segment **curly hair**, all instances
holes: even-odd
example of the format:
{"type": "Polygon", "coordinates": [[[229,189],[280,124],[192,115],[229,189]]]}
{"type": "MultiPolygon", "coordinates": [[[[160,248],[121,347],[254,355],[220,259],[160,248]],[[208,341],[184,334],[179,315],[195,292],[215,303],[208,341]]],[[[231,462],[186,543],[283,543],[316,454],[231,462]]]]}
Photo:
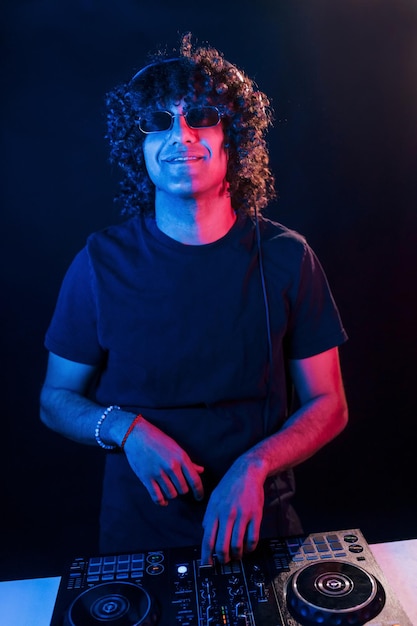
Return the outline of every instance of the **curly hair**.
{"type": "Polygon", "coordinates": [[[145,165],[142,146],[145,136],[138,128],[137,119],[148,110],[182,100],[186,103],[214,105],[220,110],[228,153],[227,179],[232,206],[237,212],[251,214],[262,210],[275,196],[274,178],[269,167],[269,155],[265,137],[268,127],[272,122],[272,110],[268,98],[244,72],[227,61],[219,51],[212,47],[192,47],[191,34],[187,33],[181,38],[179,54],[170,56],[160,51],[152,57],[150,64],[143,68],[127,83],[117,86],[106,95],[107,117],[107,138],[110,144],[110,161],[120,166],[124,174],[116,200],[122,203],[122,215],[154,214],[155,188],[148,175],[145,165]]]}

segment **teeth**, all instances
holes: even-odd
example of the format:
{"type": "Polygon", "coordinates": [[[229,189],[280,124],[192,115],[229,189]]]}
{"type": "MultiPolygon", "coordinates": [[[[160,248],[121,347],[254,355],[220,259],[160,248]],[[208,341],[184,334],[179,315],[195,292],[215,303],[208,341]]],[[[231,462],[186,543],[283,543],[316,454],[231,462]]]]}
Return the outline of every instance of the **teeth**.
{"type": "Polygon", "coordinates": [[[188,157],[177,157],[172,159],[168,159],[172,162],[184,162],[198,160],[198,157],[190,156],[188,157]]]}

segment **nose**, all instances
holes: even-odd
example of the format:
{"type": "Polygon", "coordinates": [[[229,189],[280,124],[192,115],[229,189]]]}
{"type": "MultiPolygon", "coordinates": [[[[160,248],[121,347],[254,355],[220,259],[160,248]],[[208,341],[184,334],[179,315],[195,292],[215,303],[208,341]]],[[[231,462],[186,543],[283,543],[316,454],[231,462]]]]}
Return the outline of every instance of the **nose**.
{"type": "Polygon", "coordinates": [[[172,127],[170,131],[170,137],[173,142],[179,141],[182,142],[190,142],[195,141],[196,135],[196,129],[192,129],[187,123],[185,118],[183,114],[175,114],[172,127]]]}

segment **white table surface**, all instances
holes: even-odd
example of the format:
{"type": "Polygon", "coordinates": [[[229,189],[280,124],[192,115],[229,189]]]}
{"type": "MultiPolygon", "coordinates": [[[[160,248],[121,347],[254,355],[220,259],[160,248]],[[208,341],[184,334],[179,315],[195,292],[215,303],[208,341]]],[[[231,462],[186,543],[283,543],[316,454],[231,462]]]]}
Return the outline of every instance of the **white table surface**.
{"type": "Polygon", "coordinates": [[[60,581],[60,577],[53,577],[49,578],[44,578],[0,582],[0,624],[3,626],[49,626],[60,581]]]}
{"type": "Polygon", "coordinates": [[[393,542],[369,545],[387,580],[410,620],[413,626],[417,626],[417,539],[393,542]]]}
{"type": "MultiPolygon", "coordinates": [[[[60,577],[45,578],[0,582],[0,626],[49,626],[60,581],[60,577]]],[[[376,544],[370,546],[375,557],[383,571],[388,581],[407,614],[413,626],[417,626],[417,539],[376,544]]]]}

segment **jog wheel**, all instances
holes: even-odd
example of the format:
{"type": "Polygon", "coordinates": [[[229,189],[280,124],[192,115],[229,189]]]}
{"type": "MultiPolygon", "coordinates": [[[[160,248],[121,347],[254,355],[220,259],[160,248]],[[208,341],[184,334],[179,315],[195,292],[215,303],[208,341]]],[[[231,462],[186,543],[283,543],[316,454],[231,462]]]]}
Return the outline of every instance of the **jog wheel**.
{"type": "Polygon", "coordinates": [[[64,626],[154,626],[157,622],[158,616],[155,604],[147,591],[143,588],[132,583],[120,582],[109,582],[92,587],[81,593],[73,602],[69,608],[64,622],[64,626]]]}
{"type": "Polygon", "coordinates": [[[298,622],[304,626],[313,626],[317,624],[328,626],[361,626],[379,614],[385,604],[385,593],[380,583],[370,574],[360,567],[341,561],[328,561],[308,565],[302,568],[292,575],[287,583],[286,598],[288,609],[298,622]]]}

